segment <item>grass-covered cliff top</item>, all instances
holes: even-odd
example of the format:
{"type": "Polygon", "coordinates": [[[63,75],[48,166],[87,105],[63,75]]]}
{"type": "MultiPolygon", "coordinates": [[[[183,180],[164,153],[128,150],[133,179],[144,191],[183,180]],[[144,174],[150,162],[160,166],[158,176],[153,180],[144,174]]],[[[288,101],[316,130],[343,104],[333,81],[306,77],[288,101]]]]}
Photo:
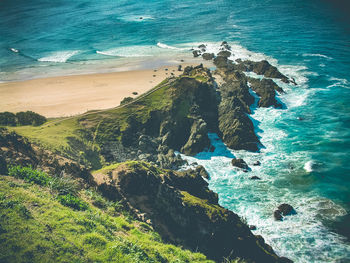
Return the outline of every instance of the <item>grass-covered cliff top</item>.
{"type": "MultiPolygon", "coordinates": [[[[174,102],[174,98],[182,93],[176,89],[182,86],[186,79],[192,79],[200,83],[206,82],[210,80],[210,76],[201,67],[199,70],[195,69],[184,74],[179,77],[166,79],[158,85],[146,93],[141,95],[130,102],[111,109],[88,112],[84,114],[72,117],[50,120],[39,127],[29,126],[7,127],[31,141],[53,152],[76,159],[83,159],[95,169],[102,167],[104,162],[99,153],[102,145],[114,141],[121,141],[123,136],[123,132],[136,122],[140,124],[144,124],[150,119],[153,112],[158,111],[165,111],[169,109],[174,102]]],[[[178,113],[187,116],[190,105],[183,100],[178,113]]]]}
{"type": "Polygon", "coordinates": [[[78,193],[78,197],[86,206],[81,210],[71,208],[57,196],[49,186],[41,186],[9,176],[0,176],[0,262],[144,262],[211,262],[204,255],[188,251],[175,246],[163,243],[159,235],[147,224],[132,219],[118,204],[107,200],[92,190],[82,190],[78,193]]]}

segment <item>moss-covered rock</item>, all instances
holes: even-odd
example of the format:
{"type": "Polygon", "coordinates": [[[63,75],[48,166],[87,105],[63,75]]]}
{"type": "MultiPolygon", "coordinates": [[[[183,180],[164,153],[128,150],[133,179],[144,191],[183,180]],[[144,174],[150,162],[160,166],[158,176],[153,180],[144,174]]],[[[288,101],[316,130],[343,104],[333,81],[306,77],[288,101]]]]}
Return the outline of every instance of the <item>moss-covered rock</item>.
{"type": "Polygon", "coordinates": [[[130,162],[119,165],[115,170],[104,173],[98,173],[94,174],[95,179],[103,193],[111,198],[122,198],[132,211],[145,221],[151,222],[154,227],[164,240],[187,247],[191,249],[200,251],[217,262],[221,262],[224,258],[233,259],[239,257],[251,262],[281,262],[279,257],[275,254],[270,246],[266,245],[262,238],[255,237],[250,231],[248,226],[244,224],[236,214],[218,205],[217,200],[217,195],[208,189],[207,184],[197,172],[193,171],[177,172],[161,169],[142,162],[130,162]]]}

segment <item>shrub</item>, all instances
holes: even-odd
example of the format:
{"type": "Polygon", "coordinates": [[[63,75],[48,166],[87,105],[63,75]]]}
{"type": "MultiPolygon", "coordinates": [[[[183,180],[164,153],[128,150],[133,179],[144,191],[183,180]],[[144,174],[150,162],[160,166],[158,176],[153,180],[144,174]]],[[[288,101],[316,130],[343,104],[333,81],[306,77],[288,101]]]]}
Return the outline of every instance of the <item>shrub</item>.
{"type": "Polygon", "coordinates": [[[79,186],[76,180],[75,180],[70,176],[66,176],[68,175],[64,176],[60,176],[54,177],[50,180],[49,185],[50,189],[56,192],[60,195],[68,195],[66,194],[76,195],[79,190],[79,186]]]}
{"type": "Polygon", "coordinates": [[[132,101],[134,99],[131,97],[125,97],[120,103],[120,105],[126,104],[132,101]]]}
{"type": "Polygon", "coordinates": [[[50,182],[50,177],[44,172],[37,170],[31,168],[33,167],[24,167],[17,165],[19,166],[10,166],[8,169],[8,175],[11,176],[22,179],[28,182],[32,182],[36,184],[42,185],[46,185],[50,182]]]}
{"type": "Polygon", "coordinates": [[[74,209],[83,211],[88,209],[88,204],[77,197],[71,194],[66,194],[68,195],[59,195],[58,198],[59,202],[64,205],[68,207],[70,207],[74,209]]]}
{"type": "Polygon", "coordinates": [[[0,125],[9,126],[16,126],[16,115],[14,113],[8,112],[4,112],[0,113],[0,125]]]}
{"type": "Polygon", "coordinates": [[[113,202],[110,201],[105,198],[99,193],[93,190],[86,190],[85,193],[90,199],[91,197],[92,203],[93,205],[97,207],[102,209],[106,209],[108,207],[113,206],[113,202]]]}
{"type": "Polygon", "coordinates": [[[41,115],[31,111],[27,111],[25,112],[18,112],[16,115],[18,125],[30,125],[37,126],[41,125],[47,121],[45,117],[41,115]]]}

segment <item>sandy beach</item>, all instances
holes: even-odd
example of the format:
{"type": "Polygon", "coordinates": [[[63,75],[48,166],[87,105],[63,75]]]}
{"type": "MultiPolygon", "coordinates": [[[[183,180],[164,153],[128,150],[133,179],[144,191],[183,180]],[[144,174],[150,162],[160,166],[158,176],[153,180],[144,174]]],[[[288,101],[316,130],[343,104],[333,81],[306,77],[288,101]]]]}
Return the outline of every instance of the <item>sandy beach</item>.
{"type": "MultiPolygon", "coordinates": [[[[133,92],[141,94],[154,87],[167,77],[169,77],[173,74],[176,76],[182,73],[176,66],[169,66],[156,69],[137,70],[121,72],[81,75],[54,77],[37,79],[15,82],[0,83],[0,112],[7,111],[14,112],[30,110],[38,113],[50,118],[76,115],[91,110],[112,108],[119,105],[122,99],[129,96],[134,98],[133,92]]],[[[189,64],[183,64],[184,67],[189,64]]]]}

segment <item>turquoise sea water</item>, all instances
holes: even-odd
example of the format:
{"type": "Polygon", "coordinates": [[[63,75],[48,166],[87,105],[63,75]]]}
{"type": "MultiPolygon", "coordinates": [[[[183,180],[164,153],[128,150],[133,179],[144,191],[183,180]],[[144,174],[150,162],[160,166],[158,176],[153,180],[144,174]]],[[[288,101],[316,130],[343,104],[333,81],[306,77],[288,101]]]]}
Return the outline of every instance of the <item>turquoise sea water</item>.
{"type": "Polygon", "coordinates": [[[279,254],[289,257],[297,262],[350,262],[350,216],[350,25],[346,16],[349,9],[344,5],[340,7],[331,2],[316,0],[297,1],[293,0],[180,1],[164,0],[160,1],[64,0],[37,0],[33,1],[15,0],[2,0],[0,4],[0,81],[9,81],[61,74],[72,74],[99,71],[112,71],[131,61],[137,61],[136,65],[147,66],[149,61],[157,58],[161,61],[186,55],[190,47],[205,42],[214,52],[223,39],[232,44],[234,56],[256,60],[267,59],[288,76],[296,79],[298,86],[281,84],[288,93],[279,98],[286,105],[286,109],[255,109],[252,116],[264,147],[259,154],[240,151],[229,151],[212,133],[211,138],[217,150],[213,153],[203,153],[194,158],[187,159],[204,165],[211,174],[210,187],[219,194],[221,204],[246,218],[247,222],[257,226],[256,234],[261,234],[279,254]],[[298,214],[280,222],[273,221],[272,214],[277,205],[286,202],[294,206],[298,214]],[[232,168],[229,163],[231,156],[244,158],[250,165],[256,160],[261,161],[261,166],[253,167],[249,175],[232,168]],[[261,181],[248,180],[250,174],[262,177],[261,181]]]}

